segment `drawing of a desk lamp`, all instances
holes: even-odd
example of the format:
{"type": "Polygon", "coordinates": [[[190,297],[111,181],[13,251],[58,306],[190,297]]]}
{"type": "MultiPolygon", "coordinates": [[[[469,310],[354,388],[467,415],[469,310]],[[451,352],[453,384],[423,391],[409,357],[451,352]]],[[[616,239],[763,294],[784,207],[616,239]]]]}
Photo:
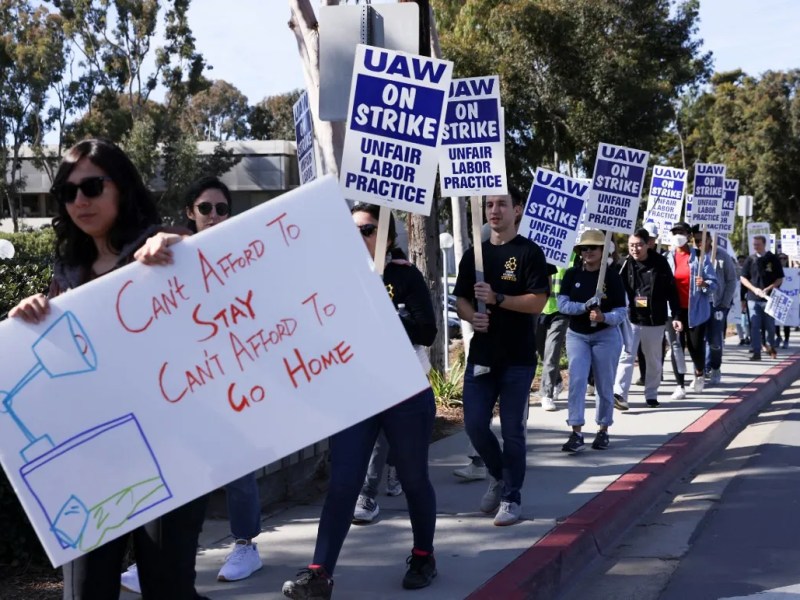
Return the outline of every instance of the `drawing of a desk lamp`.
{"type": "Polygon", "coordinates": [[[51,378],[55,378],[95,371],[97,367],[97,357],[89,338],[79,321],[72,312],[65,312],[35,341],[31,348],[38,362],[7,392],[0,391],[2,402],[2,412],[6,412],[19,428],[28,441],[28,445],[19,452],[26,464],[53,448],[54,444],[49,435],[35,436],[13,409],[14,401],[21,391],[43,371],[51,378]]]}

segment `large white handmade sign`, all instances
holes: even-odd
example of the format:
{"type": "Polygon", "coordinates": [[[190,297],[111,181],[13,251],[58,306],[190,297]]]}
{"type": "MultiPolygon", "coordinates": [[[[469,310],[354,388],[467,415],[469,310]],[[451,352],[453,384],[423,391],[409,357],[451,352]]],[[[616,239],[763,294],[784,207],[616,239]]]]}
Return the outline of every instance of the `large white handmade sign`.
{"type": "Polygon", "coordinates": [[[355,58],[340,179],[343,192],[348,199],[378,204],[426,216],[430,214],[438,162],[438,148],[442,134],[447,94],[449,90],[453,66],[451,62],[358,44],[355,58]]]}
{"type": "Polygon", "coordinates": [[[442,196],[505,195],[507,191],[504,137],[499,76],[492,76],[456,79],[451,82],[447,105],[445,122],[441,144],[439,168],[442,196]]]}
{"type": "Polygon", "coordinates": [[[166,267],[127,266],[51,301],[51,313],[45,323],[33,327],[13,318],[0,323],[0,440],[0,460],[53,564],[57,566],[207,492],[345,428],[424,389],[428,383],[380,278],[369,269],[366,249],[335,180],[327,176],[174,245],[174,264],[166,267]]]}
{"type": "Polygon", "coordinates": [[[779,290],[793,301],[791,306],[781,318],[779,321],[781,325],[792,326],[800,326],[800,287],[800,271],[796,268],[784,268],[784,279],[779,290]]]}
{"type": "Polygon", "coordinates": [[[683,199],[687,178],[687,171],[683,169],[655,165],[653,169],[647,207],[643,224],[653,223],[660,235],[669,231],[675,223],[679,221],[683,207],[683,199]]]}
{"type": "Polygon", "coordinates": [[[602,229],[607,232],[632,233],[636,225],[643,182],[645,177],[649,153],[642,151],[600,142],[598,150],[587,209],[586,228],[602,229]]]}
{"type": "Polygon", "coordinates": [[[561,267],[570,266],[570,258],[578,232],[581,217],[583,213],[588,193],[589,184],[540,167],[535,172],[534,179],[517,232],[535,242],[542,248],[548,263],[561,267]]]}
{"type": "Polygon", "coordinates": [[[795,298],[785,293],[782,289],[776,288],[771,291],[770,295],[765,308],[765,312],[773,317],[777,323],[784,324],[789,320],[795,300],[795,298]]]}
{"type": "Polygon", "coordinates": [[[725,165],[719,164],[697,163],[695,167],[695,173],[692,202],[691,221],[692,225],[704,226],[710,230],[719,230],[721,219],[724,190],[724,184],[726,169],[725,165]]]}

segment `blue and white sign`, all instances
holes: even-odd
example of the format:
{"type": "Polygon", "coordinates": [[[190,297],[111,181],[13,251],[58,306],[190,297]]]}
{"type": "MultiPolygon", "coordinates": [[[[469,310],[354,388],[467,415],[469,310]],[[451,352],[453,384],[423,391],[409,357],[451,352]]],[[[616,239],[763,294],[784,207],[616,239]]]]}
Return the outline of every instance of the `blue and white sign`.
{"type": "Polygon", "coordinates": [[[687,194],[686,196],[685,217],[684,221],[691,224],[693,216],[692,214],[693,210],[693,194],[687,194]]]}
{"type": "Polygon", "coordinates": [[[537,243],[542,248],[548,263],[561,267],[569,266],[569,258],[575,244],[582,215],[588,196],[590,186],[587,182],[572,178],[541,168],[537,168],[534,179],[519,226],[518,233],[537,243]]]}
{"type": "Polygon", "coordinates": [[[770,224],[765,222],[749,222],[746,227],[748,242],[748,254],[754,254],[755,252],[753,239],[758,236],[765,238],[765,250],[775,252],[774,235],[770,233],[770,224]]]}
{"type": "Polygon", "coordinates": [[[317,176],[315,156],[314,135],[313,124],[307,92],[303,91],[298,100],[293,106],[293,115],[294,119],[300,184],[304,184],[314,180],[317,176]]]}
{"type": "Polygon", "coordinates": [[[736,208],[739,186],[739,181],[734,179],[726,179],[724,181],[724,193],[721,205],[720,219],[718,223],[714,224],[709,224],[707,227],[708,231],[730,234],[733,233],[736,213],[736,208]]]}
{"type": "Polygon", "coordinates": [[[595,164],[587,211],[586,227],[622,233],[632,233],[635,228],[646,170],[649,156],[647,152],[600,142],[595,164]]]}
{"type": "Polygon", "coordinates": [[[783,253],[790,257],[797,259],[798,257],[798,249],[797,232],[796,228],[781,228],[781,248],[783,253]]]}
{"type": "Polygon", "coordinates": [[[721,221],[722,205],[724,194],[724,183],[726,171],[725,165],[720,164],[698,163],[695,166],[695,174],[693,195],[692,218],[691,225],[706,226],[709,230],[717,230],[721,221]]]}
{"type": "Polygon", "coordinates": [[[438,148],[442,137],[447,95],[449,91],[453,66],[452,62],[364,45],[357,45],[340,179],[345,198],[372,203],[427,216],[431,212],[438,160],[438,148]]]}
{"type": "Polygon", "coordinates": [[[504,148],[504,132],[500,94],[499,76],[488,76],[453,80],[450,86],[442,142],[439,152],[439,169],[442,196],[507,195],[506,170],[504,148]]]}
{"type": "Polygon", "coordinates": [[[779,290],[793,301],[790,309],[782,319],[777,319],[782,325],[791,326],[800,326],[800,309],[797,308],[800,303],[800,271],[796,268],[784,268],[784,280],[779,290]]]}
{"type": "Polygon", "coordinates": [[[790,318],[795,300],[795,297],[786,293],[780,288],[774,288],[771,292],[765,308],[766,313],[774,317],[776,322],[783,324],[790,318]]]}
{"type": "Polygon", "coordinates": [[[644,224],[651,223],[655,224],[659,232],[669,231],[675,222],[679,222],[683,206],[683,197],[686,186],[687,174],[686,169],[658,166],[654,166],[645,217],[644,224]]]}

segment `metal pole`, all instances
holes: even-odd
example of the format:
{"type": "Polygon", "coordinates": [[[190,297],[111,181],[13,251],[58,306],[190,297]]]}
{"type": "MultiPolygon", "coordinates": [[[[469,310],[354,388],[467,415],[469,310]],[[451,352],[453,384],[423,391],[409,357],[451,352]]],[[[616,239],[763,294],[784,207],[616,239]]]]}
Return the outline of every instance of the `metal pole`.
{"type": "Polygon", "coordinates": [[[444,334],[443,338],[444,342],[444,368],[445,374],[449,369],[449,338],[448,315],[448,298],[449,294],[447,260],[447,250],[442,247],[443,269],[444,273],[443,280],[443,320],[444,334]]]}

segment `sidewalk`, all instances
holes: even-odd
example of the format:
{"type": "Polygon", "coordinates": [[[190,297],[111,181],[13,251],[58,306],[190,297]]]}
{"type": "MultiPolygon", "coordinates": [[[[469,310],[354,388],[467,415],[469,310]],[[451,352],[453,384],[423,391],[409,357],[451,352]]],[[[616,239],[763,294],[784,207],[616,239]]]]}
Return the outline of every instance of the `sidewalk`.
{"type": "MultiPolygon", "coordinates": [[[[380,516],[374,524],[351,527],[336,570],[334,598],[349,600],[410,598],[416,600],[554,598],[557,590],[607,547],[669,486],[743,427],[748,418],[800,376],[800,355],[796,345],[780,352],[778,360],[748,361],[747,350],[728,337],[723,369],[723,384],[677,403],[667,400],[674,386],[668,360],[659,409],[645,407],[641,387],[632,387],[629,412],[616,413],[608,451],[587,450],[576,456],[559,451],[567,436],[565,399],[559,402],[558,412],[544,412],[538,404],[532,406],[528,423],[528,468],[522,495],[524,521],[510,527],[495,527],[490,516],[478,512],[478,505],[487,485],[483,482],[459,483],[450,472],[465,463],[466,435],[462,432],[434,443],[431,448],[431,478],[438,498],[438,519],[435,545],[439,575],[428,589],[406,592],[400,585],[412,543],[404,497],[379,496],[380,516]]],[[[219,583],[215,577],[230,547],[227,521],[206,521],[197,560],[197,590],[215,599],[282,599],[281,584],[310,561],[317,530],[317,521],[323,497],[311,504],[291,507],[263,518],[263,532],[256,540],[266,567],[243,582],[219,583]]],[[[590,440],[594,433],[594,407],[589,403],[585,434],[590,440]]],[[[127,600],[136,596],[121,594],[127,600]]]]}

